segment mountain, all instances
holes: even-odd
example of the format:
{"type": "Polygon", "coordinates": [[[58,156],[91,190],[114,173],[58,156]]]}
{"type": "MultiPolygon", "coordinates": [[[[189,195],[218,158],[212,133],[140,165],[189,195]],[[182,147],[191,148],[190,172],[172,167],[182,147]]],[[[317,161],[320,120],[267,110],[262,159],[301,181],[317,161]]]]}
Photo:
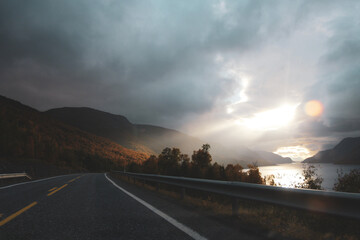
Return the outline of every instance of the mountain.
{"type": "MultiPolygon", "coordinates": [[[[124,116],[112,114],[89,108],[79,107],[81,108],[69,107],[52,109],[45,112],[45,114],[64,123],[75,127],[90,133],[107,138],[123,146],[131,149],[149,154],[159,154],[165,147],[177,147],[184,153],[191,155],[193,151],[199,149],[205,142],[201,140],[175,130],[165,128],[156,126],[148,125],[133,124],[124,116]]],[[[225,164],[232,163],[238,163],[244,166],[248,164],[255,163],[259,165],[271,165],[276,164],[282,161],[280,156],[270,153],[261,155],[243,146],[238,146],[235,150],[225,147],[218,143],[210,143],[211,147],[211,151],[214,161],[225,164]]]]}
{"type": "Polygon", "coordinates": [[[262,151],[258,151],[256,152],[261,158],[265,159],[273,164],[280,164],[287,163],[291,163],[293,162],[291,158],[287,157],[283,157],[279,155],[270,152],[262,151]]]}
{"type": "Polygon", "coordinates": [[[308,158],[303,161],[305,163],[326,163],[349,164],[360,164],[360,136],[355,138],[346,138],[341,141],[334,148],[327,150],[321,151],[312,157],[308,158]]]}
{"type": "Polygon", "coordinates": [[[244,167],[245,167],[249,164],[255,164],[258,166],[273,165],[277,163],[273,163],[267,159],[261,157],[254,151],[244,146],[239,145],[235,148],[231,148],[224,146],[220,144],[214,144],[212,148],[212,153],[215,159],[219,162],[227,164],[239,164],[244,167]]]}
{"type": "Polygon", "coordinates": [[[68,168],[95,171],[99,171],[122,167],[126,162],[133,161],[141,161],[147,158],[149,154],[140,153],[122,146],[110,140],[81,130],[72,126],[67,125],[50,117],[46,114],[24,105],[19,102],[0,96],[0,157],[9,161],[20,159],[25,161],[33,159],[38,159],[45,163],[49,163],[58,166],[68,168]]]}
{"type": "Polygon", "coordinates": [[[120,115],[116,115],[86,107],[81,107],[77,108],[73,107],[66,107],[62,108],[52,109],[45,112],[45,114],[57,120],[82,130],[111,140],[127,148],[148,154],[153,154],[157,153],[140,143],[137,138],[137,132],[139,132],[136,126],[131,123],[128,119],[120,115]]]}
{"type": "MultiPolygon", "coordinates": [[[[180,148],[182,152],[191,155],[193,151],[199,149],[205,142],[175,130],[149,125],[132,124],[126,117],[84,107],[80,108],[60,108],[42,112],[5,97],[0,96],[0,158],[11,159],[27,159],[27,161],[38,159],[49,164],[76,169],[94,170],[105,169],[122,166],[129,161],[141,161],[145,159],[151,154],[158,154],[166,147],[175,147],[180,148]]],[[[239,146],[234,150],[217,143],[210,143],[213,159],[221,164],[238,163],[245,167],[248,164],[255,163],[259,165],[271,165],[284,162],[281,157],[271,153],[253,151],[243,146],[239,146]]]]}
{"type": "Polygon", "coordinates": [[[182,133],[178,131],[161,127],[149,125],[132,124],[126,117],[119,115],[112,114],[89,108],[84,108],[67,107],[63,108],[52,109],[45,112],[45,114],[57,120],[85,131],[93,134],[107,138],[117,143],[134,150],[148,153],[149,154],[159,154],[165,147],[175,147],[179,148],[185,153],[191,154],[195,150],[201,147],[204,142],[198,139],[182,133]]]}

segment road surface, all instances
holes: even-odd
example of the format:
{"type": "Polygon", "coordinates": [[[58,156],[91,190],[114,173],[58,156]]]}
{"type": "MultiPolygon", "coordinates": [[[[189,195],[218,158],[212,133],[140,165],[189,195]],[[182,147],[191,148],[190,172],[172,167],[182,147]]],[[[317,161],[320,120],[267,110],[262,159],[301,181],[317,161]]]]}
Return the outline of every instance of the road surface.
{"type": "Polygon", "coordinates": [[[235,229],[226,226],[206,217],[200,215],[162,198],[157,195],[122,182],[116,179],[112,179],[105,174],[75,174],[62,176],[0,188],[0,240],[15,239],[137,239],[220,239],[261,239],[261,237],[246,233],[242,233],[235,229]]]}

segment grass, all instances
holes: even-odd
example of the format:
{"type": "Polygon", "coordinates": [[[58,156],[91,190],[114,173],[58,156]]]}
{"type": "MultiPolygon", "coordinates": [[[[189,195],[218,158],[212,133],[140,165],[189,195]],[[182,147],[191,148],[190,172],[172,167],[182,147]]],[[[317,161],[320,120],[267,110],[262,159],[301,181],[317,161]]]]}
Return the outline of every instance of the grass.
{"type": "MultiPolygon", "coordinates": [[[[342,240],[355,240],[360,239],[360,221],[352,219],[295,209],[263,203],[251,201],[239,200],[239,208],[237,212],[237,216],[232,216],[232,200],[233,199],[215,194],[201,192],[193,190],[186,190],[186,195],[183,199],[180,188],[168,186],[161,184],[158,190],[159,193],[172,199],[177,201],[182,204],[195,209],[213,217],[217,218],[236,228],[251,229],[249,231],[260,232],[265,236],[275,239],[297,239],[342,240]]],[[[153,191],[157,191],[156,185],[152,183],[145,184],[136,180],[136,185],[140,186],[153,191]]],[[[132,178],[130,182],[127,177],[115,176],[120,179],[134,184],[132,178]]]]}

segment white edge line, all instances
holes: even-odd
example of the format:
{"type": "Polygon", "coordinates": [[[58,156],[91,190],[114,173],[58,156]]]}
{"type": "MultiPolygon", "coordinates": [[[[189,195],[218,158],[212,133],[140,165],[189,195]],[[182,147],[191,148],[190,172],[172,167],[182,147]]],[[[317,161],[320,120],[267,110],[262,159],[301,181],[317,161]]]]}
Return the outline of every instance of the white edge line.
{"type": "Polygon", "coordinates": [[[104,174],[107,180],[109,181],[116,187],[137,201],[158,215],[164,219],[177,228],[196,240],[206,240],[208,239],[202,236],[198,233],[169,216],[148,203],[129,192],[124,189],[116,184],[116,183],[107,177],[106,173],[104,174]]]}
{"type": "Polygon", "coordinates": [[[70,174],[68,175],[62,175],[46,178],[32,181],[19,183],[15,184],[2,187],[0,187],[0,190],[16,186],[26,184],[32,183],[39,182],[52,179],[54,178],[65,177],[63,176],[77,175],[75,174],[70,174]]]}

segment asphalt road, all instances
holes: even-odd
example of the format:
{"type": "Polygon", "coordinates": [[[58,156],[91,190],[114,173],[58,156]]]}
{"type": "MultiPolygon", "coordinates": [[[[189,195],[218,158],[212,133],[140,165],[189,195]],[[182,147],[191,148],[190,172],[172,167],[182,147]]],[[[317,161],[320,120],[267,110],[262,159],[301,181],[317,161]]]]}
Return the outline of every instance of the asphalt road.
{"type": "Polygon", "coordinates": [[[151,193],[115,179],[110,179],[103,174],[72,174],[8,187],[0,188],[0,240],[15,239],[137,239],[223,239],[261,239],[260,237],[228,227],[206,217],[190,211],[178,205],[159,197],[155,193],[151,193]]]}

